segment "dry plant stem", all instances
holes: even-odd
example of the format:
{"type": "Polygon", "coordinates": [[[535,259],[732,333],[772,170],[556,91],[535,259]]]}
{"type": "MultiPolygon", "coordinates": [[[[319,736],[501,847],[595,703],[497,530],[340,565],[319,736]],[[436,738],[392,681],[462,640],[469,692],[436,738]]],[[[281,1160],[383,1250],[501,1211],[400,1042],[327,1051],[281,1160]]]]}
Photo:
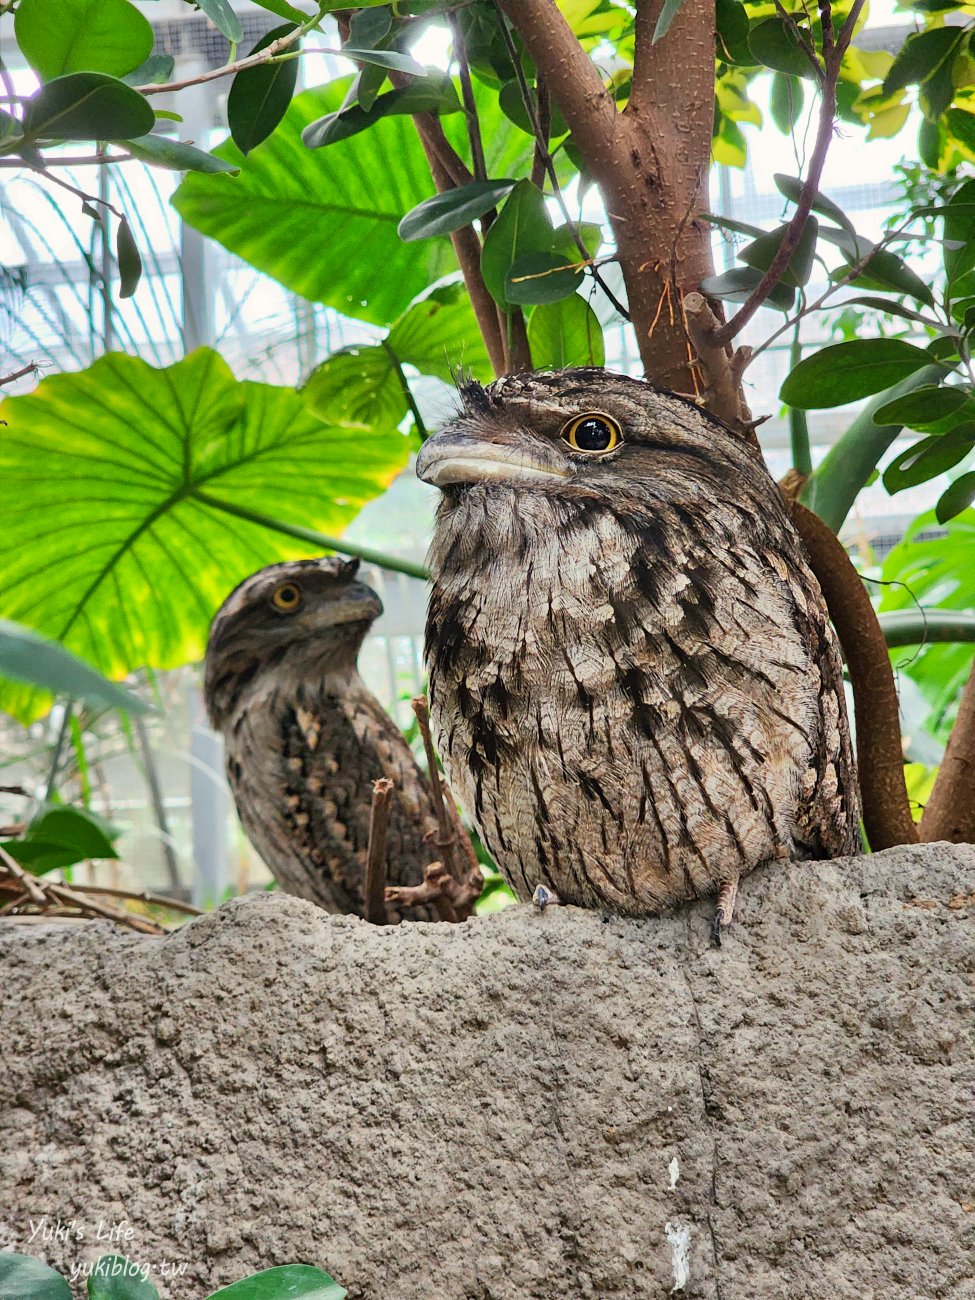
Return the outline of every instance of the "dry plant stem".
{"type": "Polygon", "coordinates": [[[476,876],[477,892],[475,898],[479,895],[483,880],[473,847],[459,819],[450,793],[442,779],[437,762],[430,731],[428,702],[424,696],[413,698],[412,705],[421,734],[430,775],[431,792],[438,824],[439,847],[443,850],[443,859],[452,878],[461,885],[474,881],[476,876]]]}
{"type": "Polygon", "coordinates": [[[144,933],[161,936],[167,933],[165,927],[158,923],[104,903],[100,903],[91,898],[76,892],[69,887],[51,882],[46,885],[48,894],[60,902],[81,910],[85,913],[120,923],[144,933]]]}
{"type": "Polygon", "coordinates": [[[394,786],[392,781],[382,777],[373,783],[373,791],[366,864],[365,919],[375,925],[385,925],[388,921],[384,897],[386,877],[386,848],[391,799],[394,786]]]}
{"type": "Polygon", "coordinates": [[[880,626],[866,591],[841,542],[821,519],[796,501],[786,505],[805,546],[812,569],[819,582],[842,647],[853,687],[857,738],[858,771],[866,832],[872,851],[918,842],[918,833],[911,814],[904,773],[898,701],[892,669],[880,626]]]}
{"type": "Polygon", "coordinates": [[[22,888],[25,893],[36,903],[43,905],[46,901],[46,894],[36,879],[30,873],[26,872],[12,855],[0,846],[0,863],[10,875],[22,888]]]}
{"type": "Polygon", "coordinates": [[[920,838],[924,843],[945,840],[957,843],[975,843],[975,669],[965,685],[956,719],[930,796],[920,821],[920,838]]]}
{"type": "Polygon", "coordinates": [[[13,382],[30,374],[38,373],[39,368],[36,363],[32,362],[17,370],[4,376],[0,377],[0,387],[5,386],[13,382]]]}
{"type": "Polygon", "coordinates": [[[721,324],[708,300],[698,291],[687,293],[683,301],[684,316],[689,338],[700,365],[704,382],[702,397],[704,406],[758,449],[759,445],[754,423],[741,389],[741,374],[751,354],[751,349],[741,348],[734,352],[729,344],[721,345],[715,339],[721,324]]]}
{"type": "Polygon", "coordinates": [[[136,892],[96,885],[85,885],[74,883],[71,887],[75,893],[102,895],[169,909],[191,916],[200,916],[205,914],[204,910],[167,896],[144,891],[136,892]]]}

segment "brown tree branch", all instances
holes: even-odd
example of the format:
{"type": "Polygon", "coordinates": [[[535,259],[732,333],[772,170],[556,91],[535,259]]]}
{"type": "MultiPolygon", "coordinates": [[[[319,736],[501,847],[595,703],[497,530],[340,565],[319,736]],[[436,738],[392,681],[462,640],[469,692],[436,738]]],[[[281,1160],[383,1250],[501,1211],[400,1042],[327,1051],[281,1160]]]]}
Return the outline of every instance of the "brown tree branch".
{"type": "Polygon", "coordinates": [[[12,372],[0,377],[0,388],[14,382],[19,379],[31,374],[37,373],[39,370],[37,363],[32,362],[12,372]]]}
{"type": "Polygon", "coordinates": [[[920,837],[925,843],[943,840],[959,843],[975,843],[975,670],[972,671],[963,691],[959,709],[933,788],[920,821],[920,837]]]}
{"type": "Polygon", "coordinates": [[[394,784],[387,778],[381,778],[373,782],[373,790],[366,862],[366,878],[364,908],[364,918],[373,925],[385,925],[388,919],[384,899],[386,877],[386,856],[387,834],[391,800],[394,784]]]}
{"type": "Polygon", "coordinates": [[[809,165],[794,212],[770,265],[735,315],[717,331],[713,341],[718,345],[730,343],[743,329],[779,283],[800,241],[818,191],[825,162],[832,139],[836,109],[836,91],[843,55],[850,41],[865,0],[855,0],[838,39],[834,44],[831,20],[831,8],[827,0],[821,0],[820,7],[823,23],[823,52],[825,72],[821,87],[821,98],[817,134],[809,165]]]}
{"type": "Polygon", "coordinates": [[[901,844],[917,843],[918,837],[906,790],[896,687],[885,641],[867,592],[842,543],[820,518],[797,502],[787,502],[787,508],[805,546],[813,573],[819,582],[844,653],[853,688],[857,738],[858,773],[863,803],[863,819],[871,849],[875,851],[901,844]]]}

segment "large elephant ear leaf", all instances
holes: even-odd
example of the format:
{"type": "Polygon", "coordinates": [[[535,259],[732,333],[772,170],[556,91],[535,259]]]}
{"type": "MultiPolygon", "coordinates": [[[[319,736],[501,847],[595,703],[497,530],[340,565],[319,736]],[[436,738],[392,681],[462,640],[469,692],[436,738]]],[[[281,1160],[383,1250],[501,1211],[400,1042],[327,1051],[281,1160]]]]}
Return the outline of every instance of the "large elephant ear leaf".
{"type": "MultiPolygon", "coordinates": [[[[33,393],[3,402],[4,435],[0,442],[0,475],[5,485],[5,521],[0,540],[0,566],[5,575],[0,601],[0,615],[21,622],[58,641],[115,680],[140,667],[170,668],[202,658],[210,619],[234,584],[271,561],[313,554],[321,548],[293,540],[245,516],[254,514],[334,535],[341,533],[361,507],[385,488],[406,462],[409,442],[401,433],[332,429],[310,413],[295,390],[236,380],[218,354],[203,348],[172,367],[156,369],[136,358],[110,353],[83,372],[47,377],[33,393]]],[[[51,697],[7,682],[0,689],[0,707],[26,722],[43,713],[51,697]]]]}

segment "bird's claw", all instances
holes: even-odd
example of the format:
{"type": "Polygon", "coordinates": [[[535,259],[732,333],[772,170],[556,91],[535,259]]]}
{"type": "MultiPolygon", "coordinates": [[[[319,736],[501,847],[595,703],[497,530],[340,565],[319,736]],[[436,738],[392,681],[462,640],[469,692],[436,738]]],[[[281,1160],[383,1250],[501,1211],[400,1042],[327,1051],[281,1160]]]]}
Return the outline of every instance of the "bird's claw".
{"type": "Polygon", "coordinates": [[[544,913],[546,907],[552,905],[559,905],[561,901],[559,897],[554,891],[547,887],[539,884],[535,889],[532,898],[532,904],[540,913],[544,913]]]}

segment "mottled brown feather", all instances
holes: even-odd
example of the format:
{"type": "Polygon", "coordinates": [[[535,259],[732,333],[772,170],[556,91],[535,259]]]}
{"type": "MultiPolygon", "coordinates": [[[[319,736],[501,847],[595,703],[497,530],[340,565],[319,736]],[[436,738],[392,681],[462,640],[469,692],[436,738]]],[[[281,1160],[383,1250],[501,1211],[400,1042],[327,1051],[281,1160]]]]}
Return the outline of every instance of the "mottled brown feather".
{"type": "Polygon", "coordinates": [[[709,893],[764,862],[857,852],[859,807],[837,646],[821,595],[776,487],[756,454],[724,427],[684,400],[623,376],[589,369],[504,378],[485,390],[467,388],[464,413],[423,447],[417,471],[436,481],[435,464],[454,448],[508,459],[512,476],[445,483],[430,558],[433,580],[426,640],[433,726],[450,782],[506,878],[523,899],[541,883],[569,902],[630,914],[653,913],[680,900],[709,893]],[[596,411],[613,417],[625,434],[621,448],[597,458],[570,451],[559,435],[570,417],[596,411]],[[525,479],[525,468],[553,466],[562,477],[525,479]]]}

